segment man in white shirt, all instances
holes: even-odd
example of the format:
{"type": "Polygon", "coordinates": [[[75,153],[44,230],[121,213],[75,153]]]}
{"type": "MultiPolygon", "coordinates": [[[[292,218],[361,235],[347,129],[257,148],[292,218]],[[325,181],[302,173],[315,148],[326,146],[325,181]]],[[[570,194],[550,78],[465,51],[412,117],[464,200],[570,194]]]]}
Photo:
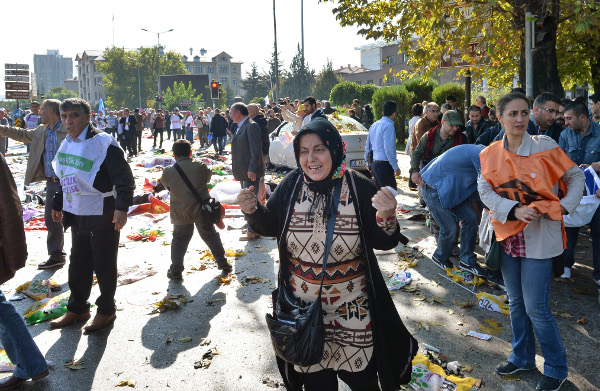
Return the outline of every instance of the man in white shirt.
{"type": "Polygon", "coordinates": [[[182,126],[182,117],[179,112],[179,108],[175,107],[174,112],[171,116],[171,129],[173,133],[173,141],[175,141],[180,138],[183,138],[183,135],[181,134],[182,126]]]}

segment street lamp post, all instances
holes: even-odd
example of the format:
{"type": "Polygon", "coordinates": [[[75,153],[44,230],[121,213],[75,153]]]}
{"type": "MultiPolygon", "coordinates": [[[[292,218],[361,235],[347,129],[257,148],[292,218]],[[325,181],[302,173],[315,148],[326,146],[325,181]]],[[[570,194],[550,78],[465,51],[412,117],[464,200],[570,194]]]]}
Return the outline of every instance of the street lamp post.
{"type": "MultiPolygon", "coordinates": [[[[158,53],[158,80],[157,82],[158,94],[160,97],[161,91],[160,81],[161,69],[160,64],[161,56],[160,35],[161,34],[171,32],[175,29],[171,29],[166,31],[161,32],[157,32],[151,31],[143,28],[140,30],[157,34],[158,45],[157,47],[158,53]]],[[[159,100],[159,109],[161,109],[161,103],[159,100]]]]}

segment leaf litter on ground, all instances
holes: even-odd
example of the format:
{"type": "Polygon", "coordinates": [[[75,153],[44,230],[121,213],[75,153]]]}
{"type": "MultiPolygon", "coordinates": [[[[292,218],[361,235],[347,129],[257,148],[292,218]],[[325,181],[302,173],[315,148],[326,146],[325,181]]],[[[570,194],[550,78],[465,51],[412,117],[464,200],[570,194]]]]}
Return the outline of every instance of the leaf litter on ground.
{"type": "Polygon", "coordinates": [[[83,361],[78,359],[75,359],[71,361],[64,364],[65,367],[70,369],[72,370],[76,370],[85,369],[85,367],[83,365],[84,362],[83,361]]]}

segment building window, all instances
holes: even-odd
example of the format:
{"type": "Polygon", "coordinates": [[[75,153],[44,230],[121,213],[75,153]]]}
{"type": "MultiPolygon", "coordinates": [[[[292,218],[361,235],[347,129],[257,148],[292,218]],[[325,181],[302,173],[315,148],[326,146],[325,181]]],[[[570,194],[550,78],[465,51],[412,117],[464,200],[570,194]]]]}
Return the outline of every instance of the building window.
{"type": "Polygon", "coordinates": [[[88,77],[87,82],[87,86],[89,87],[90,86],[90,82],[88,77]]]}
{"type": "Polygon", "coordinates": [[[361,82],[360,80],[356,82],[357,84],[362,85],[362,80],[361,82]]]}
{"type": "Polygon", "coordinates": [[[94,78],[94,86],[98,85],[97,84],[97,79],[94,78]]]}
{"type": "Polygon", "coordinates": [[[237,66],[232,66],[232,73],[237,73],[237,66]]]}
{"type": "Polygon", "coordinates": [[[234,78],[232,81],[234,86],[235,86],[239,85],[236,83],[238,82],[237,79],[234,78]]]}
{"type": "Polygon", "coordinates": [[[194,68],[194,73],[201,73],[202,71],[202,66],[198,65],[195,65],[194,68]]]}
{"type": "Polygon", "coordinates": [[[186,72],[190,73],[188,72],[190,72],[190,68],[189,65],[185,65],[185,68],[186,72]]]}
{"type": "Polygon", "coordinates": [[[95,100],[98,100],[97,93],[96,91],[95,93],[94,97],[95,95],[95,100]]]}
{"type": "Polygon", "coordinates": [[[91,72],[89,70],[89,65],[86,65],[86,69],[87,73],[91,72]]]}
{"type": "Polygon", "coordinates": [[[228,84],[228,79],[226,78],[221,78],[221,84],[224,85],[228,84]]]}
{"type": "Polygon", "coordinates": [[[99,98],[102,99],[102,93],[99,93],[99,98]]]}
{"type": "Polygon", "coordinates": [[[207,72],[210,73],[214,73],[214,65],[211,65],[207,66],[207,72]]]}
{"type": "Polygon", "coordinates": [[[367,84],[373,84],[373,80],[367,80],[367,84]]]}
{"type": "Polygon", "coordinates": [[[388,56],[384,62],[385,64],[389,65],[393,65],[395,60],[394,56],[388,56]]]}
{"type": "Polygon", "coordinates": [[[91,95],[88,91],[88,99],[86,100],[90,101],[91,99],[91,95]]]}
{"type": "Polygon", "coordinates": [[[225,57],[221,57],[221,61],[227,61],[227,58],[225,57]]]}
{"type": "Polygon", "coordinates": [[[223,73],[228,73],[228,66],[226,65],[221,65],[220,68],[220,72],[223,73]]]}

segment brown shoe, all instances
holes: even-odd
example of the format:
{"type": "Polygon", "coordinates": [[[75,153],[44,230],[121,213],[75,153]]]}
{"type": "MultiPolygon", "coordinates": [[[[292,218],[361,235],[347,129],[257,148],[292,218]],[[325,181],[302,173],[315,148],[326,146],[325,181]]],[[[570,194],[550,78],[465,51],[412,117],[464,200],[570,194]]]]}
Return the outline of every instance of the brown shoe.
{"type": "Polygon", "coordinates": [[[106,327],[112,323],[113,323],[116,318],[116,314],[107,315],[103,314],[97,314],[94,318],[91,323],[87,324],[83,329],[87,332],[91,332],[99,330],[106,327]]]}
{"type": "Polygon", "coordinates": [[[49,324],[51,328],[61,328],[72,324],[77,321],[81,320],[86,321],[90,318],[90,313],[81,314],[77,314],[68,310],[64,315],[57,319],[50,322],[49,324]]]}
{"type": "MultiPolygon", "coordinates": [[[[29,379],[25,379],[13,376],[11,376],[4,379],[0,380],[0,390],[8,390],[16,388],[27,381],[29,379]]],[[[42,378],[50,374],[47,368],[45,371],[31,378],[31,380],[37,380],[42,378]]]]}
{"type": "Polygon", "coordinates": [[[248,241],[256,239],[260,237],[260,235],[256,233],[247,232],[245,236],[240,237],[239,241],[248,241]]]}

